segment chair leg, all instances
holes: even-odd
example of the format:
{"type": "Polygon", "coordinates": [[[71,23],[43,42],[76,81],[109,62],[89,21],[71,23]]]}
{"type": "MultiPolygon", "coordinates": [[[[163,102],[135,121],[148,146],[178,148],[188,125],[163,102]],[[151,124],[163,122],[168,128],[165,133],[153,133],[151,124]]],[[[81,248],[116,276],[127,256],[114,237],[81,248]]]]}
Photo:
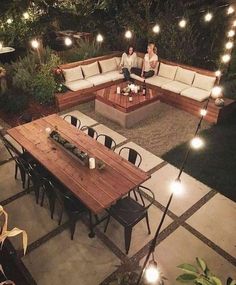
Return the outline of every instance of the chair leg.
{"type": "Polygon", "coordinates": [[[19,170],[20,168],[20,171],[22,183],[23,188],[25,188],[26,172],[25,174],[24,168],[23,170],[20,166],[19,170]]]}
{"type": "Polygon", "coordinates": [[[70,218],[70,224],[71,236],[71,240],[73,240],[75,231],[76,223],[76,219],[71,217],[70,218]]]}
{"type": "Polygon", "coordinates": [[[62,207],[60,214],[59,213],[59,218],[58,225],[60,225],[62,221],[64,209],[62,207]]]}
{"type": "Polygon", "coordinates": [[[125,234],[125,244],[126,254],[128,254],[130,246],[131,240],[132,231],[132,227],[126,227],[124,228],[125,234]]]}
{"type": "Polygon", "coordinates": [[[40,191],[39,187],[34,187],[35,196],[36,200],[36,204],[38,204],[39,200],[39,195],[40,191]]]}
{"type": "Polygon", "coordinates": [[[107,230],[107,229],[110,219],[111,216],[109,214],[107,220],[104,230],[104,234],[107,230]]]}
{"type": "Polygon", "coordinates": [[[49,199],[49,203],[50,209],[51,219],[53,219],[55,207],[55,202],[56,202],[54,197],[50,197],[49,199]]]}
{"type": "Polygon", "coordinates": [[[151,234],[150,226],[149,221],[148,213],[146,213],[146,216],[145,216],[148,230],[148,234],[151,234]]]}
{"type": "Polygon", "coordinates": [[[15,162],[15,179],[17,179],[18,170],[18,166],[15,162]]]}
{"type": "Polygon", "coordinates": [[[133,192],[136,202],[137,201],[138,201],[137,195],[134,189],[133,192]]]}

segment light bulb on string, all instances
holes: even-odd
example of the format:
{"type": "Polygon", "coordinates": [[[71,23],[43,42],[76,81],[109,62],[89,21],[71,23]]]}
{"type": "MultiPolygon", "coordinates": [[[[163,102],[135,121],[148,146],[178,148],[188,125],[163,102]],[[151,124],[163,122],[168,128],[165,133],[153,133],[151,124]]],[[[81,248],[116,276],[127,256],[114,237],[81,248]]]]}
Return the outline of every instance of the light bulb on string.
{"type": "Polygon", "coordinates": [[[213,87],[213,88],[211,92],[211,97],[215,99],[221,97],[222,95],[222,87],[220,86],[217,86],[213,87]]]}
{"type": "Polygon", "coordinates": [[[205,109],[201,109],[200,111],[200,115],[203,117],[205,117],[207,114],[207,110],[205,109]]]}
{"type": "Polygon", "coordinates": [[[23,14],[23,18],[26,20],[27,20],[31,17],[30,16],[28,12],[24,12],[23,14]]]}
{"type": "Polygon", "coordinates": [[[6,24],[12,24],[13,23],[13,19],[9,18],[8,18],[6,22],[8,23],[6,24]]]}
{"type": "Polygon", "coordinates": [[[215,71],[215,75],[218,77],[222,76],[220,75],[222,74],[220,70],[216,70],[218,71],[215,71]]]}
{"type": "Polygon", "coordinates": [[[145,278],[148,283],[153,283],[153,284],[157,282],[160,278],[160,272],[157,266],[157,263],[153,260],[151,260],[145,270],[145,278]]]}
{"type": "Polygon", "coordinates": [[[229,6],[227,10],[227,14],[229,15],[234,13],[234,8],[231,6],[229,6]]]}
{"type": "Polygon", "coordinates": [[[230,61],[231,57],[231,55],[229,54],[224,54],[221,59],[223,63],[228,63],[230,61]]]}
{"type": "Polygon", "coordinates": [[[231,38],[235,36],[235,31],[231,29],[231,30],[228,31],[227,35],[230,39],[231,38]]]}
{"type": "Polygon", "coordinates": [[[213,14],[209,12],[206,14],[205,13],[204,19],[206,22],[210,22],[212,20],[213,16],[213,14]]]}
{"type": "Polygon", "coordinates": [[[100,34],[98,34],[96,38],[96,41],[100,43],[103,42],[104,39],[102,35],[100,34]]]}
{"type": "Polygon", "coordinates": [[[184,19],[183,19],[179,21],[179,27],[181,28],[185,28],[187,23],[188,22],[184,19]]]}
{"type": "Polygon", "coordinates": [[[171,192],[172,193],[178,195],[182,194],[183,190],[183,186],[181,181],[179,178],[171,182],[170,186],[171,192]]]}
{"type": "Polygon", "coordinates": [[[232,49],[234,44],[232,43],[234,42],[230,41],[225,44],[225,48],[228,50],[232,49]]]}
{"type": "Polygon", "coordinates": [[[67,46],[71,46],[73,42],[72,42],[71,38],[67,37],[66,37],[64,41],[65,45],[67,46]]]}
{"type": "Polygon", "coordinates": [[[190,142],[190,146],[194,149],[199,149],[204,145],[203,140],[199,137],[194,137],[190,142]]]}
{"type": "Polygon", "coordinates": [[[153,32],[157,34],[160,32],[160,27],[157,23],[153,28],[153,32]]]}
{"type": "Polygon", "coordinates": [[[129,30],[128,29],[125,33],[125,38],[130,39],[132,38],[132,32],[129,30]]]}
{"type": "Polygon", "coordinates": [[[38,41],[35,39],[31,41],[31,44],[32,48],[37,49],[39,48],[39,41],[38,41]]]}

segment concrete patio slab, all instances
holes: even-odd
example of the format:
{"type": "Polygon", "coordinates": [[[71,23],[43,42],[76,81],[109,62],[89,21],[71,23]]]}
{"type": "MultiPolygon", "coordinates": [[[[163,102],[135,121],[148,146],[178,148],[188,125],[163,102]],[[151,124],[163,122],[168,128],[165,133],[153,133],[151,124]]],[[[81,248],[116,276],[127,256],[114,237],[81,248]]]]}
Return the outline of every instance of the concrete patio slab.
{"type": "Polygon", "coordinates": [[[77,110],[75,110],[73,111],[61,114],[60,116],[63,118],[67,115],[72,115],[78,118],[81,122],[81,126],[91,126],[97,123],[97,121],[96,121],[83,113],[77,110]]]}
{"type": "MultiPolygon", "coordinates": [[[[145,171],[149,171],[150,170],[156,166],[163,162],[164,161],[160,158],[154,155],[148,151],[144,149],[140,146],[132,142],[128,142],[121,147],[116,149],[117,154],[121,148],[124,147],[129,147],[134,149],[139,152],[143,159],[141,164],[140,167],[142,169],[145,171]]],[[[127,154],[125,151],[123,155],[126,159],[127,158],[127,154]]]]}
{"type": "Polygon", "coordinates": [[[45,285],[54,284],[61,285],[65,284],[76,285],[98,285],[112,272],[116,270],[116,266],[120,265],[119,259],[96,237],[92,239],[88,238],[88,228],[83,223],[79,221],[76,227],[76,234],[74,240],[70,240],[68,233],[64,231],[56,236],[27,255],[22,260],[36,281],[38,285],[45,285]]]}
{"type": "MultiPolygon", "coordinates": [[[[146,221],[145,219],[138,223],[133,229],[130,248],[128,256],[131,257],[144,246],[152,239],[162,215],[162,213],[159,209],[152,205],[149,209],[149,219],[151,231],[150,236],[148,233],[146,221]]],[[[111,219],[107,229],[106,235],[116,244],[124,254],[125,252],[124,229],[122,225],[112,218],[111,219]]],[[[172,222],[172,218],[167,217],[163,225],[162,231],[172,222]]],[[[99,227],[102,231],[104,229],[104,225],[99,227]]]]}
{"type": "Polygon", "coordinates": [[[114,139],[117,145],[126,141],[127,139],[127,138],[116,132],[102,124],[100,124],[94,127],[94,128],[98,133],[99,134],[104,134],[109,136],[114,139]]]}
{"type": "Polygon", "coordinates": [[[236,229],[236,203],[225,197],[220,194],[217,194],[194,214],[191,218],[187,220],[187,223],[199,231],[203,234],[209,239],[215,243],[227,252],[233,256],[236,256],[236,241],[235,237],[236,229]]]}
{"type": "MultiPolygon", "coordinates": [[[[183,193],[178,195],[174,195],[172,202],[170,206],[170,210],[175,214],[179,216],[181,215],[198,201],[211,190],[210,188],[195,179],[187,174],[183,173],[181,177],[181,180],[183,184],[183,193]]],[[[168,164],[160,169],[153,173],[151,178],[143,184],[150,188],[155,194],[156,200],[164,206],[166,206],[168,200],[170,196],[171,192],[170,188],[171,182],[175,180],[178,174],[179,170],[172,165],[168,164]]]]}
{"type": "Polygon", "coordinates": [[[0,162],[4,161],[10,158],[10,155],[7,151],[2,141],[1,140],[0,138],[0,162]]]}
{"type": "MultiPolygon", "coordinates": [[[[156,254],[155,254],[160,270],[163,274],[168,279],[165,283],[165,285],[182,284],[175,281],[176,277],[184,272],[175,267],[183,263],[187,263],[194,264],[196,257],[200,257],[204,259],[213,273],[220,278],[222,278],[222,284],[226,284],[226,279],[230,276],[235,279],[235,267],[225,259],[185,229],[181,227],[168,237],[156,247],[156,254]]],[[[141,265],[143,261],[142,259],[141,265]]]]}

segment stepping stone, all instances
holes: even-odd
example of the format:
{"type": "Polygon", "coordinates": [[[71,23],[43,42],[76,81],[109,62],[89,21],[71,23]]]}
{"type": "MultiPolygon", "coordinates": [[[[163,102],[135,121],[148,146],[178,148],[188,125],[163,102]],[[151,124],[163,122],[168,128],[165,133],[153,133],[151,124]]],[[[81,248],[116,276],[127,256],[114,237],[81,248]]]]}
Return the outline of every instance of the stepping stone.
{"type": "MultiPolygon", "coordinates": [[[[141,169],[145,171],[149,171],[150,170],[156,166],[163,162],[164,161],[160,158],[154,155],[148,151],[144,149],[140,146],[132,142],[129,142],[123,145],[123,146],[116,149],[116,152],[119,153],[119,150],[123,147],[129,147],[135,149],[142,157],[142,162],[140,166],[141,169]]],[[[125,151],[123,157],[127,158],[127,155],[125,151]]]]}
{"type": "MultiPolygon", "coordinates": [[[[187,174],[183,173],[181,179],[183,186],[183,193],[174,195],[173,199],[170,206],[171,211],[178,216],[182,215],[186,211],[204,196],[208,193],[211,189],[187,174]]],[[[165,207],[171,194],[171,183],[177,178],[179,171],[177,168],[169,164],[156,171],[149,180],[144,183],[145,186],[150,188],[155,194],[156,200],[165,207]]]]}
{"type": "Polygon", "coordinates": [[[25,265],[31,273],[37,284],[50,284],[91,285],[99,284],[117,268],[116,266],[120,265],[120,261],[110,250],[107,246],[96,237],[92,239],[88,238],[88,229],[81,221],[77,221],[74,241],[70,240],[70,234],[68,228],[28,254],[22,259],[25,265]]]}
{"type": "Polygon", "coordinates": [[[117,145],[121,143],[122,143],[128,139],[118,133],[109,128],[102,124],[100,124],[94,127],[94,128],[98,133],[99,134],[105,134],[109,136],[114,139],[117,145]]]}
{"type": "MultiPolygon", "coordinates": [[[[235,279],[235,267],[229,262],[224,258],[188,231],[181,226],[160,243],[156,248],[156,257],[161,273],[167,278],[164,285],[183,284],[176,282],[176,277],[185,272],[177,268],[178,265],[185,263],[196,264],[195,259],[197,257],[203,258],[206,262],[209,268],[217,277],[222,278],[222,284],[226,284],[226,279],[230,276],[235,279]]],[[[142,264],[143,260],[139,263],[142,264]]]]}
{"type": "Polygon", "coordinates": [[[236,241],[235,237],[236,229],[236,203],[227,198],[220,194],[217,194],[203,206],[191,217],[186,222],[193,227],[226,251],[230,254],[235,257],[236,255],[236,241]]]}
{"type": "MultiPolygon", "coordinates": [[[[97,123],[97,121],[96,121],[83,113],[79,111],[75,110],[76,111],[73,111],[66,113],[62,115],[59,115],[63,118],[67,115],[72,115],[78,118],[81,122],[81,126],[91,126],[97,123]]],[[[69,121],[69,118],[65,119],[67,120],[68,119],[69,121]]]]}

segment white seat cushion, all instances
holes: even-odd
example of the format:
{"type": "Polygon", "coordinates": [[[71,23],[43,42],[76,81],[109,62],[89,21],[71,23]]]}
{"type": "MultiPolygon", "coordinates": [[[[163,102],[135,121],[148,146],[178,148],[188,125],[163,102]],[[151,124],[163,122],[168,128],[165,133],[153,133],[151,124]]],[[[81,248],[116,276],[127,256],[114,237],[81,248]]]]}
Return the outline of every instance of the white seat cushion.
{"type": "Polygon", "coordinates": [[[5,136],[4,134],[4,138],[16,149],[17,149],[18,152],[22,153],[23,151],[23,150],[19,143],[10,136],[11,135],[6,134],[5,136]]]}
{"type": "Polygon", "coordinates": [[[90,82],[84,79],[85,80],[78,80],[70,82],[65,82],[64,85],[72,91],[76,91],[84,89],[93,87],[93,84],[90,82]]]}
{"type": "Polygon", "coordinates": [[[116,63],[118,68],[119,65],[120,67],[121,58],[122,57],[115,57],[116,63]]]}
{"type": "Polygon", "coordinates": [[[70,82],[72,81],[79,80],[83,79],[83,76],[82,71],[80,66],[78,66],[73,68],[67,69],[62,69],[64,77],[66,82],[70,82]]]}
{"type": "Polygon", "coordinates": [[[131,73],[130,76],[131,78],[139,81],[144,82],[144,78],[141,77],[135,74],[131,73]]]}
{"type": "Polygon", "coordinates": [[[176,75],[174,80],[177,81],[178,81],[185,84],[192,85],[196,72],[186,69],[179,67],[177,69],[176,75]]]}
{"type": "Polygon", "coordinates": [[[216,79],[216,77],[213,77],[200,74],[196,73],[193,84],[191,85],[194,87],[202,89],[207,91],[211,91],[211,90],[213,87],[215,83],[216,79]]]}
{"type": "Polygon", "coordinates": [[[103,73],[103,75],[104,75],[111,80],[114,81],[121,79],[124,79],[124,74],[123,74],[118,71],[109,71],[111,72],[103,73]]]}
{"type": "Polygon", "coordinates": [[[160,63],[160,66],[158,74],[159,76],[167,78],[171,80],[174,80],[175,75],[177,70],[177,66],[170,65],[162,63],[160,63]]]}
{"type": "Polygon", "coordinates": [[[177,81],[172,81],[168,83],[163,85],[162,86],[163,89],[174,92],[174,93],[178,93],[178,95],[182,91],[191,87],[191,86],[188,85],[177,81]]]}
{"type": "Polygon", "coordinates": [[[189,87],[191,88],[185,89],[185,90],[181,92],[181,95],[195,100],[201,102],[207,99],[210,95],[210,91],[207,91],[199,88],[193,87],[189,87]]]}
{"type": "Polygon", "coordinates": [[[95,86],[105,83],[112,81],[109,76],[103,75],[105,74],[99,74],[101,75],[97,75],[87,78],[86,80],[93,84],[95,86]]]}
{"type": "Polygon", "coordinates": [[[86,78],[96,75],[100,74],[99,65],[98,67],[98,63],[96,60],[96,62],[86,65],[82,65],[81,67],[85,77],[86,78]]]}
{"type": "Polygon", "coordinates": [[[158,76],[153,76],[155,77],[148,78],[146,79],[146,83],[151,84],[155,86],[162,87],[163,85],[168,83],[172,81],[173,80],[164,77],[158,76]]]}
{"type": "Polygon", "coordinates": [[[101,67],[102,73],[107,73],[105,72],[113,71],[117,70],[117,63],[115,58],[109,58],[111,59],[107,59],[105,60],[99,61],[99,63],[101,67]]]}

